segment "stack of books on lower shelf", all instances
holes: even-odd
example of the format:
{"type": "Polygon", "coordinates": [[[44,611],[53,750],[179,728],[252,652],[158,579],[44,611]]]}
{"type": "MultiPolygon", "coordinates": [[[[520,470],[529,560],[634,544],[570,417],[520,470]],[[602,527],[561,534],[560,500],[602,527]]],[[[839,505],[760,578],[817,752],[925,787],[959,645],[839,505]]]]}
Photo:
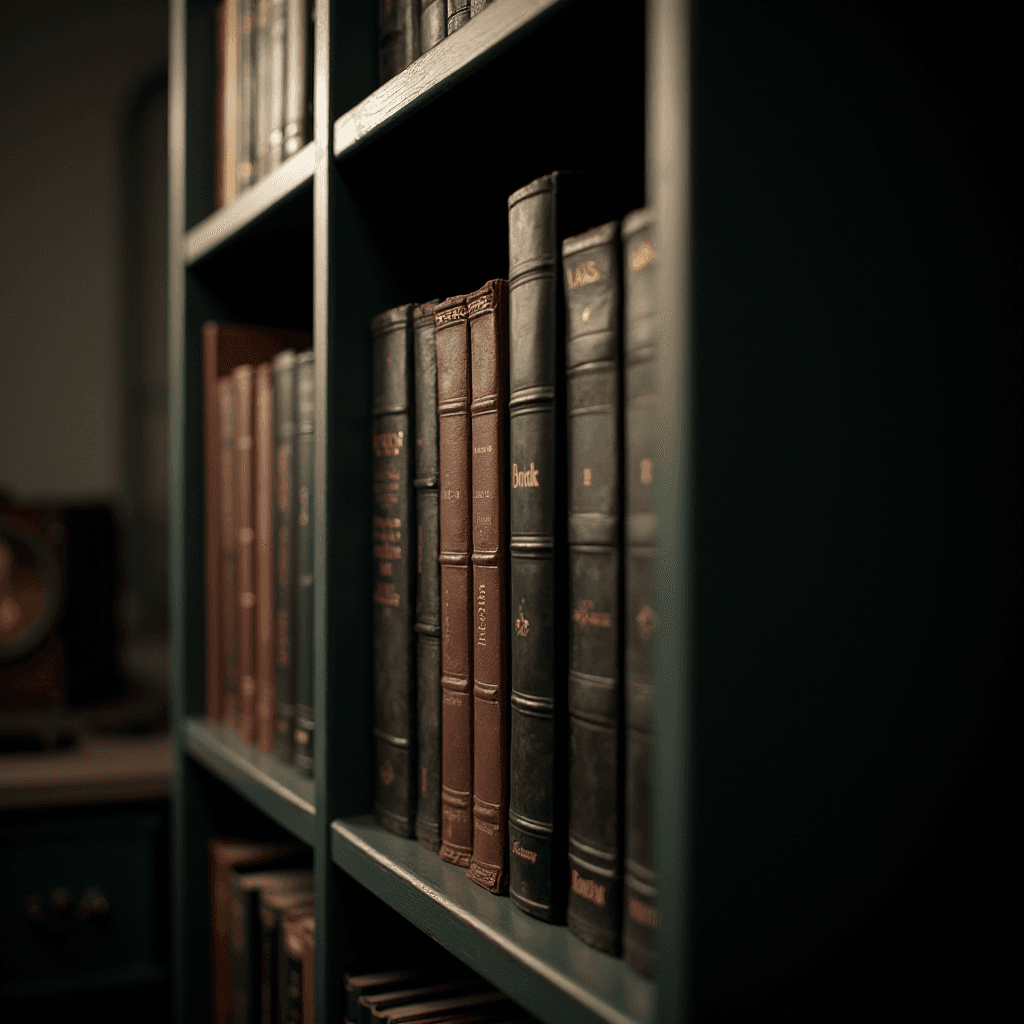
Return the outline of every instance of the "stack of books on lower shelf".
{"type": "Polygon", "coordinates": [[[314,721],[312,673],[313,592],[314,571],[312,511],[313,481],[314,361],[309,334],[212,322],[204,326],[205,533],[206,545],[207,717],[238,731],[242,740],[312,774],[314,721]]]}
{"type": "Polygon", "coordinates": [[[375,973],[346,974],[344,979],[346,998],[345,1024],[490,1024],[529,1024],[534,1020],[501,992],[465,968],[445,969],[397,969],[392,967],[375,973]]]}
{"type": "Polygon", "coordinates": [[[211,966],[212,1020],[217,1024],[313,1024],[315,924],[313,912],[313,875],[308,848],[288,844],[217,838],[209,842],[211,937],[211,966]]]}
{"type": "Polygon", "coordinates": [[[657,622],[652,590],[657,524],[653,493],[656,418],[654,346],[656,253],[651,216],[644,210],[580,231],[609,213],[588,175],[552,173],[509,196],[509,279],[490,280],[471,293],[388,310],[374,318],[372,398],[376,813],[381,824],[402,836],[415,836],[496,896],[507,893],[526,914],[567,925],[581,941],[625,959],[639,973],[652,977],[658,917],[651,845],[652,647],[657,622]]]}

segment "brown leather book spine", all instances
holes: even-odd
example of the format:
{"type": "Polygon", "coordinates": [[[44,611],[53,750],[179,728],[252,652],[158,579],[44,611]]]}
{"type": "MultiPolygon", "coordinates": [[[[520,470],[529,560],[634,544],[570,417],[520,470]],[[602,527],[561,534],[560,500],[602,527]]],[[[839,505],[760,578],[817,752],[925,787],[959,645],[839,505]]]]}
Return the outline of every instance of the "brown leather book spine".
{"type": "Polygon", "coordinates": [[[275,639],[274,620],[274,545],[273,540],[274,416],[273,367],[268,361],[258,366],[255,373],[256,415],[254,455],[256,484],[255,523],[256,587],[256,745],[267,753],[273,749],[274,737],[275,639]]]}
{"type": "Polygon", "coordinates": [[[473,842],[471,807],[472,797],[472,697],[470,689],[472,668],[470,587],[471,583],[470,426],[469,398],[471,376],[465,296],[455,296],[434,307],[438,386],[440,498],[439,529],[442,649],[441,699],[442,740],[441,859],[469,868],[473,842]]]}
{"type": "Polygon", "coordinates": [[[508,385],[508,281],[497,278],[467,297],[471,355],[472,537],[473,762],[473,852],[468,877],[490,891],[500,893],[507,885],[508,743],[508,665],[506,607],[506,577],[507,521],[505,476],[508,385]]]}
{"type": "Polygon", "coordinates": [[[253,443],[254,409],[254,373],[252,365],[235,367],[232,373],[236,404],[235,492],[236,496],[237,606],[239,731],[244,742],[252,743],[255,737],[256,688],[255,669],[255,596],[253,443]]]}
{"type": "Polygon", "coordinates": [[[224,713],[224,674],[221,660],[220,595],[220,576],[221,550],[220,527],[220,401],[217,374],[217,326],[209,322],[204,327],[203,373],[204,377],[204,450],[205,517],[205,588],[206,610],[206,714],[211,721],[220,721],[224,713]]]}
{"type": "Polygon", "coordinates": [[[220,456],[219,510],[220,514],[220,582],[219,587],[220,609],[219,633],[220,661],[224,692],[222,708],[222,722],[233,728],[238,725],[237,573],[236,484],[235,440],[236,436],[236,396],[233,382],[228,375],[218,381],[220,456]]]}

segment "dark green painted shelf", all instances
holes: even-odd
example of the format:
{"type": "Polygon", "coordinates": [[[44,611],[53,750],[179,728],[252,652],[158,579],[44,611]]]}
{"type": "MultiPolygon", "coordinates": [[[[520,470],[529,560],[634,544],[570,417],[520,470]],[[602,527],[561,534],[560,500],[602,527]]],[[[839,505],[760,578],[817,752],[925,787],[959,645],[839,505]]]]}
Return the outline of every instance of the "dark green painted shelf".
{"type": "Polygon", "coordinates": [[[273,756],[243,742],[234,730],[201,718],[188,718],[184,724],[184,748],[186,753],[284,828],[309,845],[313,845],[315,830],[314,788],[312,779],[301,774],[292,766],[283,764],[273,756]]]}
{"type": "Polygon", "coordinates": [[[491,895],[468,879],[464,871],[448,864],[416,841],[403,839],[381,828],[371,816],[333,821],[331,835],[331,852],[334,863],[539,1018],[546,1021],[609,1022],[616,1024],[644,1024],[654,1017],[655,986],[634,974],[621,960],[592,949],[572,936],[566,927],[546,924],[521,912],[508,898],[491,895]]]}
{"type": "Polygon", "coordinates": [[[333,152],[336,157],[348,155],[375,136],[393,126],[466,77],[509,47],[525,32],[537,28],[547,16],[564,4],[566,0],[519,0],[519,3],[494,3],[451,36],[446,38],[335,121],[333,128],[333,152]]]}
{"type": "Polygon", "coordinates": [[[195,264],[226,242],[248,229],[279,204],[304,188],[311,189],[316,161],[316,145],[311,141],[306,146],[253,186],[243,192],[229,205],[216,210],[185,233],[184,244],[184,261],[187,267],[195,264]]]}

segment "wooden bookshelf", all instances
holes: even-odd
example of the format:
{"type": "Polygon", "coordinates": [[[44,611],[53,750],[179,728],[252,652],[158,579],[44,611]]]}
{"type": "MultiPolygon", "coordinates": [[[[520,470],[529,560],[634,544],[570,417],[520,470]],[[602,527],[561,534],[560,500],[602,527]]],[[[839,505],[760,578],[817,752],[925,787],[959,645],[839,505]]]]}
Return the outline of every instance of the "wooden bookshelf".
{"type": "MultiPolygon", "coordinates": [[[[930,903],[887,904],[923,857],[943,886],[952,869],[928,836],[958,832],[927,809],[954,806],[950,779],[966,772],[968,724],[983,721],[989,693],[1014,662],[1003,589],[990,590],[948,555],[954,538],[976,537],[994,564],[1010,564],[1007,522],[982,520],[984,486],[964,467],[984,450],[1005,469],[1012,460],[986,433],[1015,378],[1009,355],[991,349],[1000,299],[968,304],[947,266],[970,278],[969,244],[943,251],[935,210],[950,202],[969,221],[950,161],[902,138],[927,120],[884,28],[844,4],[794,11],[758,4],[501,0],[378,89],[375,2],[316,4],[314,141],[224,210],[213,208],[214,7],[211,0],[172,0],[170,74],[170,511],[176,773],[174,784],[175,981],[179,1021],[208,1015],[206,841],[234,821],[303,839],[315,854],[318,1020],[341,1020],[343,964],[361,934],[345,911],[354,890],[405,918],[545,1021],[671,1024],[687,1019],[795,1019],[844,999],[871,1006],[875,946],[928,917],[930,903]],[[658,358],[660,446],[654,460],[659,516],[654,794],[660,947],[655,983],[484,892],[416,843],[387,834],[368,817],[373,805],[370,567],[370,317],[393,305],[468,291],[507,272],[507,195],[556,167],[599,173],[614,218],[646,203],[656,211],[662,298],[658,358]],[[312,782],[205,721],[201,327],[209,318],[312,331],[316,356],[314,686],[318,722],[312,782]],[[987,657],[966,688],[932,691],[946,665],[970,665],[987,657]],[[965,337],[988,352],[985,376],[965,356],[965,337]],[[947,410],[954,393],[969,406],[955,425],[947,410]],[[925,709],[946,730],[917,728],[925,709]],[[962,391],[962,374],[977,384],[974,401],[962,391]]],[[[939,964],[941,941],[911,927],[915,943],[939,964]]],[[[956,63],[930,57],[937,77],[956,63]]]]}

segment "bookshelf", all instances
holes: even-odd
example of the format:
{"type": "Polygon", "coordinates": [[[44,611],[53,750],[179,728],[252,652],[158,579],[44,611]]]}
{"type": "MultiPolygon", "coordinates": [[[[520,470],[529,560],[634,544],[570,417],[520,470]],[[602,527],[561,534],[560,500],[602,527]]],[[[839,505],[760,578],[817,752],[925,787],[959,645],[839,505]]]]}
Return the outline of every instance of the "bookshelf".
{"type": "MultiPolygon", "coordinates": [[[[888,41],[891,27],[846,4],[798,11],[757,4],[600,4],[578,0],[501,0],[381,88],[376,88],[376,3],[316,4],[314,141],[224,211],[213,202],[214,7],[210,2],[172,0],[170,33],[170,262],[171,606],[173,610],[175,978],[178,1020],[205,1019],[209,1008],[206,838],[224,832],[299,836],[315,853],[318,1020],[341,1020],[341,972],[378,906],[430,936],[543,1020],[672,1024],[711,1006],[710,1019],[794,1019],[835,1004],[871,1008],[888,979],[908,990],[942,992],[966,904],[940,920],[929,894],[959,870],[967,841],[935,843],[936,829],[959,835],[958,814],[984,835],[981,811],[965,811],[981,785],[971,758],[1018,655],[1005,608],[1014,585],[984,585],[954,538],[976,537],[990,559],[1005,558],[1014,537],[1011,519],[987,520],[973,492],[1003,500],[961,453],[990,449],[992,480],[1013,480],[1020,448],[991,449],[992,431],[1012,433],[1013,355],[991,342],[976,365],[960,360],[962,337],[1000,338],[1000,300],[969,302],[957,274],[977,290],[983,277],[937,228],[930,201],[953,204],[942,228],[962,243],[965,203],[941,158],[942,117],[926,110],[888,41]],[[506,196],[557,167],[598,167],[620,212],[653,205],[661,240],[660,447],[656,454],[660,531],[654,790],[660,925],[656,983],[472,886],[461,873],[371,820],[369,319],[382,309],[468,290],[507,271],[506,196]],[[313,782],[246,749],[205,720],[201,324],[209,317],[312,331],[316,355],[314,679],[318,726],[313,782]],[[958,665],[972,688],[934,688],[958,665]],[[951,424],[950,393],[971,413],[951,424]]],[[[921,45],[914,53],[934,71],[943,60],[921,45]]]]}

